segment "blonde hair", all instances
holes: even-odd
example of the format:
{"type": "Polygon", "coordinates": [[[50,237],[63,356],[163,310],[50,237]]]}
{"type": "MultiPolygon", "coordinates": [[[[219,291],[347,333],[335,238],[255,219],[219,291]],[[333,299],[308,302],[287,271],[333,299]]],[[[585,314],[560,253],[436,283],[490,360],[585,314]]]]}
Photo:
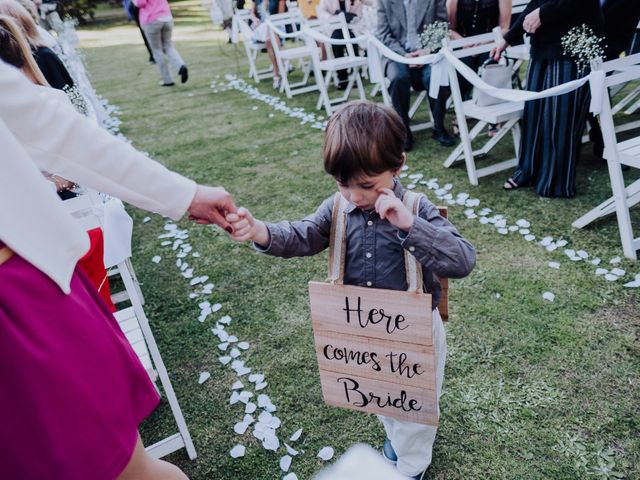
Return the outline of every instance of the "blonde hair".
{"type": "Polygon", "coordinates": [[[5,15],[13,18],[21,29],[24,35],[31,46],[34,47],[42,46],[43,42],[38,32],[36,23],[27,10],[21,4],[14,0],[0,0],[0,15],[5,15]]]}
{"type": "Polygon", "coordinates": [[[18,68],[35,84],[43,86],[49,86],[49,85],[34,59],[29,45],[25,37],[14,19],[6,15],[0,15],[0,58],[6,62],[18,68]]]}
{"type": "Polygon", "coordinates": [[[31,16],[34,21],[37,25],[39,17],[37,8],[35,4],[32,0],[16,0],[19,4],[23,6],[31,16]]]}

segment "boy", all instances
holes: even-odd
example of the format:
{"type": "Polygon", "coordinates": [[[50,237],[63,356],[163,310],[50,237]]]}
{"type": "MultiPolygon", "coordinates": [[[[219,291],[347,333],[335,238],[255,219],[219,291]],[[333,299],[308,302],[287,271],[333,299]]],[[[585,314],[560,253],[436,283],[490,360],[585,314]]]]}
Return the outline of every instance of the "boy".
{"type": "MultiPolygon", "coordinates": [[[[406,131],[401,119],[391,108],[365,101],[347,103],[328,120],[323,154],[325,171],[336,179],[340,193],[348,200],[344,284],[396,290],[407,290],[404,259],[405,248],[417,258],[423,269],[424,290],[432,295],[433,321],[433,335],[437,358],[437,382],[438,398],[441,394],[446,348],[443,324],[437,308],[441,295],[440,284],[436,277],[459,278],[469,275],[475,264],[475,248],[460,235],[450,222],[439,215],[438,209],[425,198],[421,198],[419,215],[414,216],[402,203],[404,190],[397,177],[406,159],[403,149],[406,131]]],[[[334,195],[324,201],[315,213],[299,221],[270,224],[256,219],[243,207],[235,214],[228,214],[227,219],[234,227],[233,239],[237,241],[252,240],[258,251],[285,258],[317,254],[329,246],[334,195]]],[[[437,428],[380,416],[387,435],[383,448],[384,457],[393,463],[402,474],[418,479],[422,478],[431,462],[432,450],[437,428]]]]}

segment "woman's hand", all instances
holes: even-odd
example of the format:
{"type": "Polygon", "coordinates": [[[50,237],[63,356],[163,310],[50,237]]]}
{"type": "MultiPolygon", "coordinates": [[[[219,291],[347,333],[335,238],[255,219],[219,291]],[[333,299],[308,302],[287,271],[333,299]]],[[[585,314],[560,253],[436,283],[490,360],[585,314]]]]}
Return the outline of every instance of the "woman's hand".
{"type": "Polygon", "coordinates": [[[264,222],[255,219],[245,207],[240,207],[235,213],[231,213],[226,216],[226,220],[230,223],[234,231],[231,235],[232,239],[239,242],[250,240],[263,247],[268,246],[270,238],[269,232],[264,222]]]}
{"type": "Polygon", "coordinates": [[[503,39],[500,44],[492,49],[490,53],[490,57],[497,62],[498,61],[499,61],[502,54],[506,49],[508,46],[507,42],[503,39]]]}
{"type": "Polygon", "coordinates": [[[537,8],[527,15],[524,20],[523,25],[524,30],[531,35],[535,33],[541,25],[540,12],[540,8],[537,8]]]}
{"type": "Polygon", "coordinates": [[[380,194],[375,204],[375,209],[381,219],[385,219],[395,226],[399,229],[408,232],[411,228],[413,226],[414,218],[413,214],[409,211],[400,199],[395,196],[394,192],[390,189],[383,189],[379,191],[380,194]]]}

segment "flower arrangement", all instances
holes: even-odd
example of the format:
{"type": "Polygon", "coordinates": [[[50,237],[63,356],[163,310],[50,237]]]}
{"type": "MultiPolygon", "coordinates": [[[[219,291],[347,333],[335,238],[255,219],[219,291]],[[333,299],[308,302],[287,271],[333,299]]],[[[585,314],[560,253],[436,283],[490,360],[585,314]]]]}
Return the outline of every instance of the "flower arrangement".
{"type": "Polygon", "coordinates": [[[419,37],[422,48],[427,49],[429,52],[434,53],[438,51],[442,46],[442,42],[449,34],[449,26],[448,22],[442,21],[435,21],[425,27],[419,37]]]}
{"type": "Polygon", "coordinates": [[[561,38],[561,42],[565,55],[570,56],[577,66],[580,75],[584,74],[592,61],[598,58],[602,58],[604,54],[603,38],[598,37],[588,25],[584,25],[574,27],[565,35],[561,38]]]}

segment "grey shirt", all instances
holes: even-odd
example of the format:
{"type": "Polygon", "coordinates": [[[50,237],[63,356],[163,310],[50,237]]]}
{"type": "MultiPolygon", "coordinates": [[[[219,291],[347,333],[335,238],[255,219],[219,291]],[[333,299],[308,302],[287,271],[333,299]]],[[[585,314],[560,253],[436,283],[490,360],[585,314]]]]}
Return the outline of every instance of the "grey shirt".
{"type": "MultiPolygon", "coordinates": [[[[447,278],[462,278],[471,272],[475,264],[475,248],[463,238],[449,221],[440,215],[438,209],[424,197],[413,225],[408,233],[398,229],[386,220],[381,220],[375,210],[363,211],[350,203],[347,208],[346,250],[344,284],[394,290],[407,290],[404,260],[404,249],[408,249],[423,265],[424,291],[432,294],[433,309],[438,305],[441,295],[441,288],[436,276],[447,278]]],[[[271,238],[265,249],[255,244],[256,250],[275,256],[286,258],[315,255],[329,247],[334,195],[322,203],[315,213],[301,220],[292,222],[266,223],[271,238]]],[[[405,191],[399,181],[395,181],[393,191],[398,198],[403,198],[405,191]]]]}

